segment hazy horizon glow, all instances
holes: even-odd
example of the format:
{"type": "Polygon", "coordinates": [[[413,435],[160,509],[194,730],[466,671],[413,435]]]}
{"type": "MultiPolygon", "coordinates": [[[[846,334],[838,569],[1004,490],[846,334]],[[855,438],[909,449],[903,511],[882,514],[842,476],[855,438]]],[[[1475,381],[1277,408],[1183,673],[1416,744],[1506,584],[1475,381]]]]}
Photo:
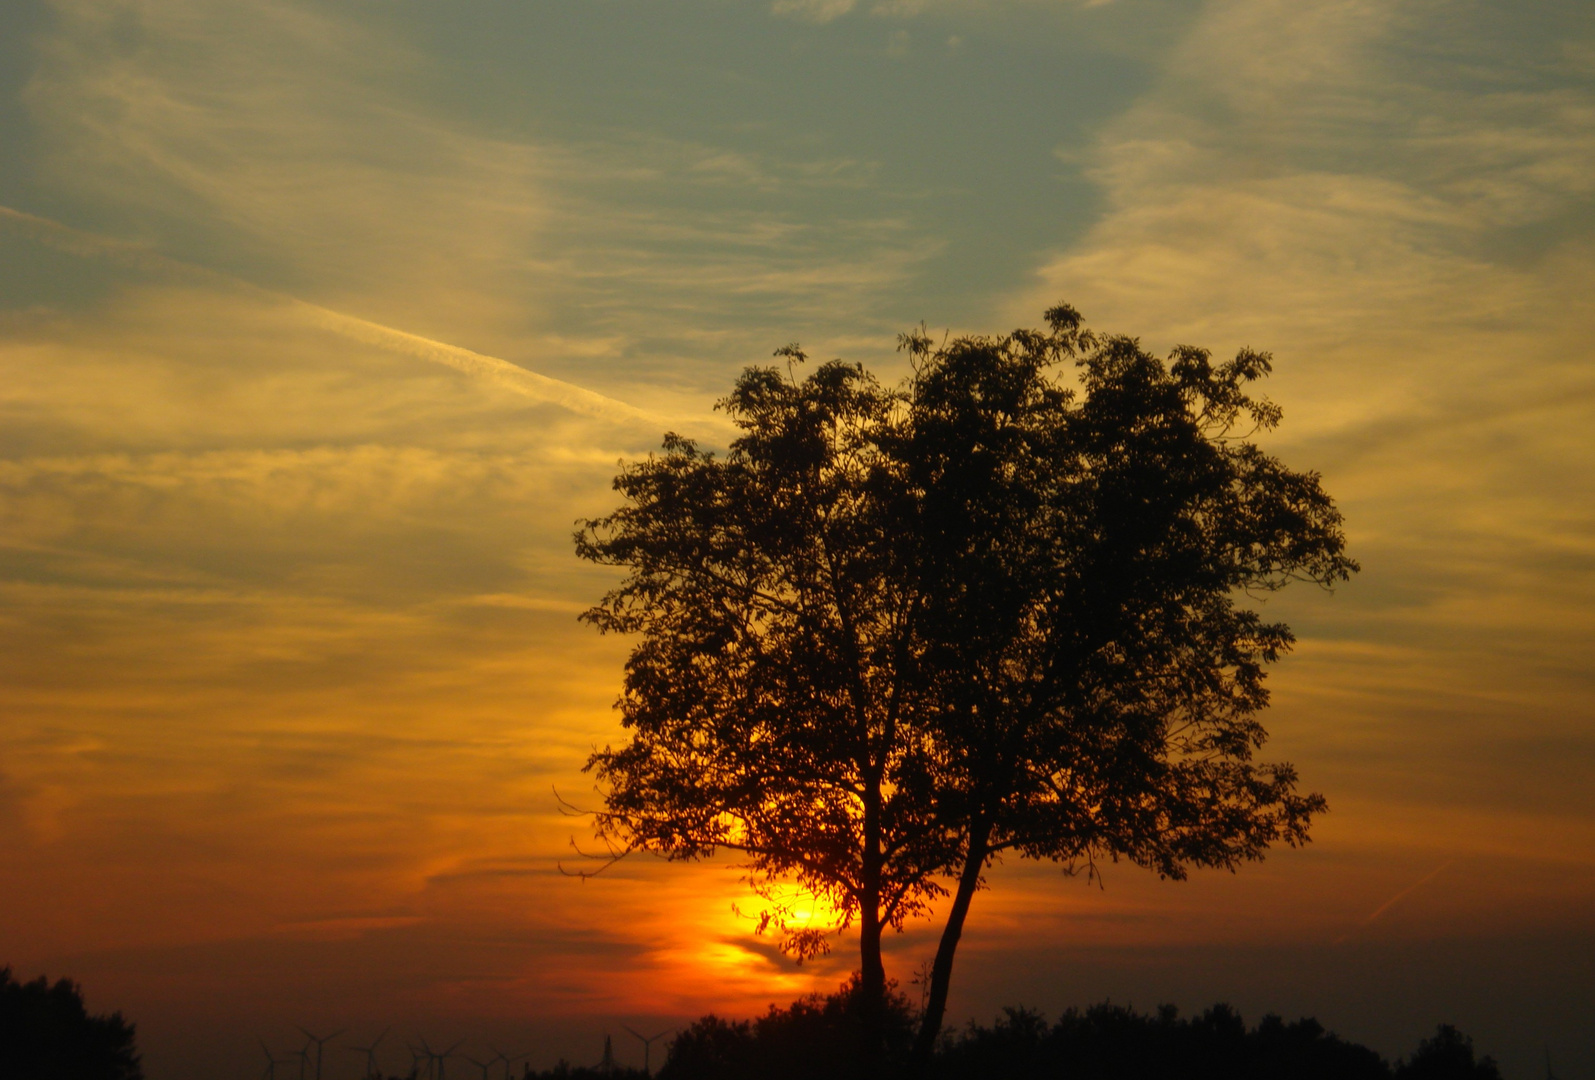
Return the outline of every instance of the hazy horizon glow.
{"type": "MultiPolygon", "coordinates": [[[[81,979],[95,1008],[120,1008],[139,1023],[151,1080],[258,1069],[256,1034],[282,1042],[296,1024],[536,1042],[538,1061],[595,1059],[606,1024],[669,1026],[712,1009],[747,1014],[846,977],[850,946],[798,968],[754,936],[734,869],[630,860],[591,882],[561,875],[587,831],[554,798],[588,799],[585,755],[621,734],[612,708],[626,646],[575,623],[612,577],[573,558],[572,522],[610,507],[616,462],[647,452],[671,428],[722,446],[729,432],[712,405],[741,368],[790,341],[900,376],[894,334],[920,322],[961,333],[1027,326],[1065,298],[1098,330],[1277,356],[1268,392],[1286,411],[1270,449],[1325,476],[1365,572],[1333,595],[1301,588],[1268,600],[1301,641],[1274,673],[1268,757],[1290,760],[1332,806],[1308,848],[1176,885],[1110,865],[1102,889],[1040,865],[1004,863],[975,901],[950,1019],[1113,1000],[1316,1015],[1330,1028],[1396,1055],[1448,1020],[1509,1070],[1595,1078],[1595,665],[1595,10],[1588,5],[1256,0],[467,0],[442,8],[415,0],[19,0],[0,22],[0,966],[81,979]]],[[[890,973],[909,992],[935,928],[923,923],[890,942],[890,973]]]]}

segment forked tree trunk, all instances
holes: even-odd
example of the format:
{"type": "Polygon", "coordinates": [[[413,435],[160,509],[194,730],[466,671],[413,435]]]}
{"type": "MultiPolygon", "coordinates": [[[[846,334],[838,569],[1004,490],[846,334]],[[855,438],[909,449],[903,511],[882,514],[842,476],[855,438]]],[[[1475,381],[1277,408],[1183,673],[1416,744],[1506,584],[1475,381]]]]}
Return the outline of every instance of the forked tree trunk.
{"type": "Polygon", "coordinates": [[[923,1075],[929,1066],[930,1058],[944,1018],[954,958],[973,895],[977,889],[988,854],[989,827],[978,822],[971,832],[969,848],[932,968],[930,985],[925,1010],[913,1049],[912,1070],[915,1075],[923,1075]]]}

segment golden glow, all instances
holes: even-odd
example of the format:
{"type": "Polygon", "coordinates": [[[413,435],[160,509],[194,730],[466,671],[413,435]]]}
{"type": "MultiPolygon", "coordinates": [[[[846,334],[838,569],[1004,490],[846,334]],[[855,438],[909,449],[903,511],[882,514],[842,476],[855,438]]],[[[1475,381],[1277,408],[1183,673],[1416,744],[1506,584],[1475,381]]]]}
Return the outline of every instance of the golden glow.
{"type": "MultiPolygon", "coordinates": [[[[1284,425],[1270,443],[1293,467],[1322,469],[1366,572],[1336,596],[1287,591],[1264,610],[1297,626],[1302,642],[1274,674],[1268,757],[1292,761],[1332,805],[1308,849],[1175,885],[1110,864],[1104,889],[1010,860],[975,899],[954,995],[961,1017],[1025,998],[1052,1007],[1115,993],[1196,995],[1217,983],[1138,975],[1181,949],[1385,951],[1442,939],[1574,941],[1595,886],[1589,657],[1595,654],[1595,459],[1592,43],[1557,30],[1454,38],[1464,15],[1344,3],[1205,2],[1148,23],[1145,4],[781,4],[756,14],[739,46],[679,66],[745,80],[848,75],[850,101],[925,100],[924,126],[823,115],[819,86],[780,84],[781,116],[731,113],[722,90],[694,116],[609,117],[592,80],[651,77],[659,34],[638,45],[603,28],[619,66],[572,73],[557,53],[493,61],[483,44],[541,48],[543,5],[466,6],[420,33],[380,4],[352,12],[310,0],[47,0],[37,25],[0,21],[0,50],[26,81],[0,112],[0,319],[0,961],[78,978],[155,1042],[151,1080],[169,1080],[192,1032],[311,1022],[495,1018],[735,1015],[839,983],[854,964],[846,934],[830,956],[798,967],[732,909],[760,910],[733,870],[632,858],[583,883],[585,821],[563,815],[553,793],[589,807],[588,753],[623,736],[612,710],[627,647],[574,621],[614,579],[572,557],[572,522],[610,508],[616,462],[648,451],[667,427],[722,446],[729,432],[710,404],[741,366],[789,340],[900,375],[892,335],[922,319],[978,331],[1024,325],[1065,297],[1099,330],[1140,333],[1150,347],[1272,348],[1284,425]],[[944,86],[1011,87],[1011,109],[967,127],[908,80],[925,71],[944,86]],[[1066,980],[1087,945],[1122,982],[1066,980]]],[[[930,921],[888,941],[891,973],[904,984],[936,947],[930,921]]],[[[706,49],[736,22],[726,5],[679,5],[706,49]]],[[[836,910],[795,892],[776,896],[802,926],[835,926],[836,910]]],[[[619,97],[665,109],[691,88],[636,83],[619,97]]]]}

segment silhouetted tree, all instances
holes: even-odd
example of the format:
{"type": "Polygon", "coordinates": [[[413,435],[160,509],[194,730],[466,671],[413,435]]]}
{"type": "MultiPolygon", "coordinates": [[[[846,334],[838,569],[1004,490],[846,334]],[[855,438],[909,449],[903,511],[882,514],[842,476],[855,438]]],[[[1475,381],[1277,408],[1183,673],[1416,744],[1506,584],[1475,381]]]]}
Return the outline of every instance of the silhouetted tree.
{"type": "Polygon", "coordinates": [[[134,1027],[117,1012],[107,1016],[91,1016],[87,1012],[78,986],[64,978],[52,985],[43,977],[24,984],[13,979],[9,967],[0,970],[0,1076],[8,1080],[141,1080],[142,1073],[134,1042],[134,1027]]]}
{"type": "Polygon", "coordinates": [[[1202,349],[1178,347],[1165,365],[1128,337],[1093,337],[1068,306],[1047,312],[1049,330],[956,339],[938,348],[922,333],[903,336],[915,373],[900,390],[885,389],[859,366],[831,361],[799,381],[800,350],[780,349],[788,368],[748,368],[722,404],[742,432],[723,459],[672,433],[660,454],[626,467],[614,482],[625,503],[576,534],[581,557],[629,569],[629,576],[583,617],[603,630],[637,635],[620,704],[631,741],[589,759],[605,791],[596,827],[617,854],[640,848],[687,860],[726,848],[746,854],[750,884],[771,902],[760,920],[799,958],[825,949],[825,939],[779,891],[785,881],[830,902],[841,926],[859,925],[866,1046],[880,1047],[887,1013],[880,937],[952,890],[915,1052],[923,1064],[940,1029],[957,941],[985,868],[1006,851],[1095,872],[1097,860],[1125,858],[1176,879],[1193,866],[1235,867],[1275,842],[1302,843],[1322,797],[1298,793],[1293,769],[1251,760],[1262,741],[1263,669],[1292,643],[1289,629],[1237,606],[1234,598],[1304,578],[1327,586],[1350,575],[1338,514],[1314,474],[1292,473],[1247,438],[1279,421],[1279,409],[1244,389],[1269,371],[1269,357],[1249,350],[1216,367],[1202,349]]]}
{"type": "Polygon", "coordinates": [[[1412,1057],[1398,1064],[1395,1072],[1396,1080],[1502,1080],[1496,1061],[1488,1056],[1476,1061],[1472,1039],[1449,1024],[1441,1024],[1433,1037],[1422,1041],[1412,1057]]]}

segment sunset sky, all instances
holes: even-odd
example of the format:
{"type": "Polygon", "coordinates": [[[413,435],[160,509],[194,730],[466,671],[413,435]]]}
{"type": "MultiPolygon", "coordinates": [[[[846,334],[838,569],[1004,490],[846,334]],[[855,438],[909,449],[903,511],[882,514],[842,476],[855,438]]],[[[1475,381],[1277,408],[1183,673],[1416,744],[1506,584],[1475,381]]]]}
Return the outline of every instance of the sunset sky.
{"type": "MultiPolygon", "coordinates": [[[[399,1037],[534,1046],[533,1064],[597,1060],[606,1030],[628,1063],[642,1052],[618,1025],[665,1029],[712,1009],[744,1015],[845,978],[851,947],[799,969],[755,936],[735,869],[633,859],[586,883],[559,873],[589,830],[555,800],[593,801],[582,761],[622,732],[612,706],[627,645],[575,622],[615,578],[573,557],[573,521],[612,506],[611,476],[674,429],[723,446],[729,429],[711,407],[740,369],[790,341],[900,376],[894,334],[920,322],[957,333],[1030,326],[1062,298],[1098,330],[1136,334],[1150,347],[1268,348],[1285,423],[1267,442],[1291,467],[1321,471],[1365,571],[1332,595],[1307,587],[1268,600],[1301,640],[1273,674],[1267,758],[1290,760],[1332,806],[1308,848],[1175,884],[1117,865],[1099,888],[1045,865],[1005,863],[975,901],[952,991],[953,1023],[1023,1002],[1051,1012],[1100,1000],[1311,1016],[1394,1057],[1447,1020],[1519,1077],[1595,1078],[1595,5],[1570,0],[9,0],[0,5],[0,966],[81,980],[91,1005],[136,1020],[151,1080],[258,1075],[260,1037],[286,1053],[298,1024],[361,1042],[392,1023],[390,1069],[409,1068],[399,1037]]],[[[889,941],[889,973],[906,987],[935,945],[926,922],[889,941]]],[[[329,1049],[329,1078],[356,1075],[358,1055],[329,1049]]]]}

